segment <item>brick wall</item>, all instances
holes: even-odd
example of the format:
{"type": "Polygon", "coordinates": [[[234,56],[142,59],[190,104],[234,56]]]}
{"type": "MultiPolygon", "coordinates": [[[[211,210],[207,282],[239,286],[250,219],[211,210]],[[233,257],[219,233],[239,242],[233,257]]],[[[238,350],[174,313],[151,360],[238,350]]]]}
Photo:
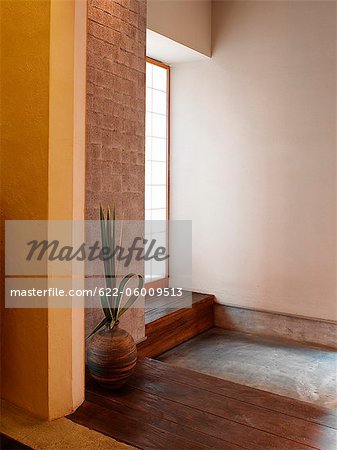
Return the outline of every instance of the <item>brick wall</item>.
{"type": "MultiPolygon", "coordinates": [[[[87,80],[87,151],[86,176],[86,219],[98,219],[99,202],[105,205],[116,205],[118,219],[124,214],[125,219],[144,220],[145,168],[145,54],[146,32],[146,0],[88,0],[87,80]]],[[[144,316],[142,308],[131,311],[125,315],[123,326],[130,331],[137,340],[144,336],[144,316]]],[[[86,316],[87,330],[97,321],[99,311],[89,309],[86,316]]]]}

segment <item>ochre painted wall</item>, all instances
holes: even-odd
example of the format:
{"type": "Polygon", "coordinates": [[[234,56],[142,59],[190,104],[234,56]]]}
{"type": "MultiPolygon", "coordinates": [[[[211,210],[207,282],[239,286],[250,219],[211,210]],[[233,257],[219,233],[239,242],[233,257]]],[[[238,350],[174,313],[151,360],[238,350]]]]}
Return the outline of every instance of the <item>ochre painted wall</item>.
{"type": "MultiPolygon", "coordinates": [[[[86,3],[54,0],[48,1],[32,0],[28,1],[0,1],[1,12],[2,62],[1,109],[2,131],[1,186],[3,214],[3,219],[84,219],[85,109],[86,3]]],[[[52,419],[71,413],[84,399],[84,312],[80,309],[4,309],[4,265],[2,265],[2,359],[1,363],[2,396],[11,402],[43,418],[52,419]]],[[[46,276],[45,283],[47,288],[50,279],[46,276]]]]}
{"type": "MultiPolygon", "coordinates": [[[[4,219],[48,219],[48,177],[49,103],[49,69],[50,1],[0,1],[1,13],[1,120],[2,124],[1,143],[1,204],[4,219]]],[[[46,309],[4,310],[2,301],[2,357],[1,363],[2,395],[13,402],[41,416],[48,416],[48,339],[48,313],[46,309]]],[[[2,279],[2,300],[4,292],[3,277],[2,279]]],[[[4,246],[2,245],[2,257],[4,254],[4,246]]]]}

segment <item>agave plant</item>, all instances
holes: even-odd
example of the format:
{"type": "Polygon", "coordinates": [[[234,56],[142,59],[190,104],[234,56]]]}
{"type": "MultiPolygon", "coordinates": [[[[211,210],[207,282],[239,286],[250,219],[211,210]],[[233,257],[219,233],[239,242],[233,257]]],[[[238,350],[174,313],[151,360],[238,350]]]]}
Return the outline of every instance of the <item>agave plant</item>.
{"type": "MultiPolygon", "coordinates": [[[[130,296],[123,306],[122,303],[124,290],[128,282],[134,278],[138,278],[138,292],[143,288],[143,276],[131,273],[125,276],[118,285],[118,262],[116,248],[116,212],[114,207],[111,214],[110,206],[106,209],[106,214],[101,204],[100,206],[100,223],[102,248],[109,248],[109,257],[103,257],[105,280],[105,285],[106,289],[100,295],[101,304],[104,314],[104,318],[93,330],[87,337],[87,339],[101,329],[102,327],[107,326],[111,329],[114,327],[120,318],[135,302],[139,296],[134,294],[130,296]],[[112,293],[116,291],[117,295],[106,296],[106,292],[112,293]]],[[[120,231],[119,241],[121,247],[122,235],[122,227],[120,231]]]]}

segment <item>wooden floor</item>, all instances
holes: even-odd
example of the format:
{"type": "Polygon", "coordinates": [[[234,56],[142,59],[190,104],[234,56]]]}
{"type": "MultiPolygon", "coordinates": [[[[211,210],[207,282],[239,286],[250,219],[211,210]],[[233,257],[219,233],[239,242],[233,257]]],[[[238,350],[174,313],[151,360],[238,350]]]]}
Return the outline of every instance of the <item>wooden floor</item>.
{"type": "Polygon", "coordinates": [[[212,327],[214,323],[214,317],[213,310],[214,296],[212,295],[183,291],[183,297],[166,297],[162,296],[153,298],[146,299],[145,322],[145,328],[146,340],[141,343],[137,346],[139,356],[147,356],[154,357],[159,355],[168,350],[205,331],[212,327]]]}
{"type": "Polygon", "coordinates": [[[0,448],[3,450],[33,450],[32,448],[2,433],[0,433],[0,448]]]}
{"type": "Polygon", "coordinates": [[[190,308],[197,303],[206,299],[210,298],[214,299],[214,296],[209,294],[204,294],[183,290],[181,296],[166,296],[162,295],[158,296],[147,296],[145,302],[145,324],[149,324],[166,316],[174,312],[179,311],[185,308],[190,308]]]}
{"type": "Polygon", "coordinates": [[[237,449],[241,448],[265,450],[274,449],[307,449],[311,448],[333,450],[337,449],[337,415],[331,411],[294,400],[216,378],[186,369],[176,367],[145,357],[139,361],[134,374],[126,386],[118,393],[104,391],[89,379],[85,402],[69,419],[108,435],[116,439],[143,449],[187,450],[210,449],[237,449]]]}

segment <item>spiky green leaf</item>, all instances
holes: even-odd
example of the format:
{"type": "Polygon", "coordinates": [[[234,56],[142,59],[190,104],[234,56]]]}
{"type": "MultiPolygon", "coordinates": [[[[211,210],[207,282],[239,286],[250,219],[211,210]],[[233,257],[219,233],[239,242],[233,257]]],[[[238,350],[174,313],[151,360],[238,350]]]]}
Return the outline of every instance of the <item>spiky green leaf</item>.
{"type": "Polygon", "coordinates": [[[105,325],[108,323],[108,319],[105,317],[92,331],[86,338],[87,339],[88,339],[92,336],[98,331],[105,325]]]}
{"type": "Polygon", "coordinates": [[[113,317],[109,302],[105,294],[101,294],[100,297],[101,305],[106,318],[110,321],[113,320],[113,317]]]}
{"type": "Polygon", "coordinates": [[[132,294],[126,302],[124,306],[121,309],[121,304],[124,291],[125,288],[127,284],[132,278],[137,277],[138,279],[138,284],[137,288],[139,292],[142,289],[143,285],[143,278],[141,275],[129,274],[128,275],[124,277],[120,284],[118,294],[118,305],[117,320],[134,304],[137,299],[138,299],[139,295],[132,294]]]}

